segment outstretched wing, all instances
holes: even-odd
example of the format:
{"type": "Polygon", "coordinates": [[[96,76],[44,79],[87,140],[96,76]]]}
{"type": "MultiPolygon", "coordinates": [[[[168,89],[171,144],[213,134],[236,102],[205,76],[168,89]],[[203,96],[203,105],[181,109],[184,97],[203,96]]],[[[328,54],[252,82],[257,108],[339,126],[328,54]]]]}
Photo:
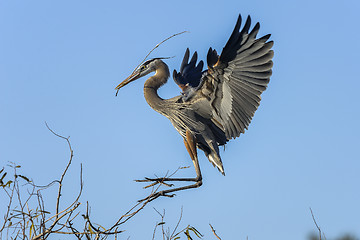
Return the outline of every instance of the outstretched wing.
{"type": "Polygon", "coordinates": [[[271,49],[273,45],[273,41],[268,41],[270,34],[257,39],[256,36],[260,27],[258,22],[249,33],[251,22],[250,15],[247,19],[241,31],[240,32],[241,20],[240,14],[234,30],[219,57],[216,52],[210,48],[207,56],[208,64],[208,72],[203,77],[201,85],[197,91],[196,97],[198,98],[193,100],[198,112],[202,115],[206,114],[211,116],[214,122],[223,129],[226,135],[227,139],[235,138],[245,131],[250,123],[254,114],[260,103],[262,93],[266,88],[272,73],[271,69],[273,65],[272,59],[274,54],[271,49]],[[208,104],[203,103],[205,98],[208,104]]]}
{"type": "Polygon", "coordinates": [[[180,70],[179,74],[175,69],[173,73],[173,78],[176,84],[184,91],[188,88],[196,88],[199,84],[201,79],[203,66],[204,65],[203,61],[200,61],[197,66],[196,64],[197,60],[197,52],[194,53],[190,61],[191,62],[188,62],[190,53],[189,54],[189,50],[187,47],[181,66],[180,65],[180,70]]]}

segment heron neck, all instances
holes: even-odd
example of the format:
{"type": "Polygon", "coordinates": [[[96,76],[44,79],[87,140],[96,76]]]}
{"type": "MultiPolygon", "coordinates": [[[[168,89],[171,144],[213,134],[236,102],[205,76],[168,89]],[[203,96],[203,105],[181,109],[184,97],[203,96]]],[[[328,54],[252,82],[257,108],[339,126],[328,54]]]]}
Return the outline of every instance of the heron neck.
{"type": "Polygon", "coordinates": [[[161,103],[165,100],[158,96],[157,90],[166,83],[170,75],[169,70],[166,64],[162,62],[157,66],[155,75],[147,79],[147,80],[144,85],[144,95],[147,102],[150,106],[152,108],[156,111],[159,111],[161,107],[161,103]]]}

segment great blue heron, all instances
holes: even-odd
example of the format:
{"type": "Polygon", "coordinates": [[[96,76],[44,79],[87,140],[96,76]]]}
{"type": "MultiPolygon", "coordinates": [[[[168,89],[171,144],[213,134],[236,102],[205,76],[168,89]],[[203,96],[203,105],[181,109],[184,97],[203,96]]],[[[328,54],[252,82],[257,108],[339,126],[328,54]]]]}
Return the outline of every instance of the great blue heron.
{"type": "Polygon", "coordinates": [[[183,138],[187,150],[193,162],[197,176],[193,178],[148,178],[139,181],[152,181],[156,182],[171,181],[192,181],[196,183],[187,186],[165,190],[150,196],[152,199],[161,195],[171,196],[167,193],[202,186],[202,178],[197,155],[197,148],[202,149],[210,162],[225,176],[224,170],[219,151],[219,146],[224,145],[231,139],[237,137],[246,130],[260,103],[260,96],[269,83],[273,64],[272,59],[274,54],[272,50],[273,41],[268,41],[270,34],[256,39],[260,26],[258,22],[249,33],[251,19],[249,15],[241,31],[241,15],[239,15],[236,25],[220,56],[210,47],[207,56],[207,70],[202,71],[203,61],[197,63],[197,55],[195,51],[189,63],[189,49],[187,49],[178,73],[174,69],[173,78],[183,91],[182,95],[169,99],[163,99],[158,95],[157,90],[166,83],[170,75],[168,67],[160,57],[148,60],[142,64],[127,78],[115,88],[118,90],[129,83],[154,71],[155,74],[146,80],[144,86],[144,96],[151,108],[168,118],[183,138]]]}

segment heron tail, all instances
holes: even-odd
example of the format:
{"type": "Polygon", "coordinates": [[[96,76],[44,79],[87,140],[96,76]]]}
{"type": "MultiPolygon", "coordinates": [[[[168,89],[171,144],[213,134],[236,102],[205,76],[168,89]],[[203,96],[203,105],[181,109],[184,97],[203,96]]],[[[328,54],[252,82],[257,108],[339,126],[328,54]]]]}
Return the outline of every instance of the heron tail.
{"type": "Polygon", "coordinates": [[[217,146],[216,145],[216,149],[211,149],[210,153],[205,153],[210,162],[212,163],[214,167],[218,167],[217,168],[225,177],[225,174],[222,162],[220,156],[218,152],[219,151],[217,146]]]}
{"type": "MultiPolygon", "coordinates": [[[[211,129],[208,129],[200,134],[196,136],[198,147],[203,150],[208,159],[213,165],[215,167],[225,176],[225,174],[222,162],[219,151],[219,147],[218,140],[220,141],[220,145],[224,145],[227,141],[220,138],[221,136],[220,131],[210,131],[212,130],[216,130],[217,126],[213,125],[210,125],[211,129]],[[214,133],[215,132],[217,137],[215,137],[214,133]]],[[[223,131],[221,135],[224,135],[223,131]]]]}

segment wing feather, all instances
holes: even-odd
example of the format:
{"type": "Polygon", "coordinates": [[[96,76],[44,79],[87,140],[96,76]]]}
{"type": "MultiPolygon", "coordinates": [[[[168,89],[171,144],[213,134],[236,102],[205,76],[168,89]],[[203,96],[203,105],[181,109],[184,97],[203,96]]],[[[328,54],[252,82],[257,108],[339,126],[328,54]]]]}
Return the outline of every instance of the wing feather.
{"type": "Polygon", "coordinates": [[[264,64],[250,67],[245,67],[241,69],[244,71],[249,71],[258,72],[262,72],[271,70],[272,66],[273,66],[273,62],[271,61],[268,62],[264,64]]]}
{"type": "Polygon", "coordinates": [[[262,92],[266,89],[271,77],[273,64],[272,60],[274,53],[271,49],[273,46],[273,41],[268,41],[270,34],[266,35],[257,39],[256,37],[261,26],[257,22],[249,34],[251,23],[250,15],[246,20],[244,26],[240,32],[241,20],[240,15],[234,29],[219,58],[210,47],[207,58],[209,70],[202,79],[203,83],[197,92],[197,97],[210,102],[209,110],[214,118],[219,119],[221,125],[226,135],[227,139],[236,138],[247,129],[260,103],[262,92]],[[216,65],[213,61],[217,59],[216,65]]]}
{"type": "Polygon", "coordinates": [[[273,58],[274,54],[272,50],[271,49],[268,53],[258,58],[253,60],[243,59],[234,62],[238,65],[240,65],[241,63],[241,67],[251,67],[260,65],[268,63],[273,58]]]}
{"type": "Polygon", "coordinates": [[[178,73],[175,69],[173,72],[173,78],[175,82],[183,91],[184,94],[186,89],[187,90],[191,91],[199,85],[201,79],[203,66],[204,65],[203,61],[200,61],[196,67],[197,58],[198,58],[197,52],[194,52],[194,53],[189,62],[190,52],[188,48],[187,48],[183,59],[180,68],[180,72],[178,73]]]}
{"type": "Polygon", "coordinates": [[[216,51],[210,48],[208,52],[207,59],[208,70],[201,73],[203,65],[202,61],[196,66],[198,56],[195,52],[189,62],[190,54],[188,48],[181,65],[179,74],[174,71],[174,78],[177,83],[191,83],[201,74],[201,79],[198,86],[194,89],[194,94],[186,95],[181,99],[185,103],[190,104],[194,112],[205,118],[210,120],[216,126],[225,133],[227,140],[237,137],[247,129],[261,101],[261,94],[266,89],[271,77],[273,64],[272,59],[275,53],[271,49],[273,46],[273,41],[269,41],[270,34],[257,38],[260,27],[258,22],[250,31],[251,23],[251,18],[248,16],[242,29],[240,29],[242,21],[240,14],[231,36],[224,47],[219,57],[216,51]]]}

